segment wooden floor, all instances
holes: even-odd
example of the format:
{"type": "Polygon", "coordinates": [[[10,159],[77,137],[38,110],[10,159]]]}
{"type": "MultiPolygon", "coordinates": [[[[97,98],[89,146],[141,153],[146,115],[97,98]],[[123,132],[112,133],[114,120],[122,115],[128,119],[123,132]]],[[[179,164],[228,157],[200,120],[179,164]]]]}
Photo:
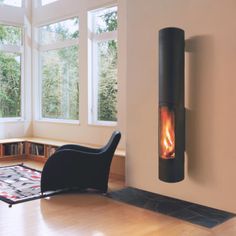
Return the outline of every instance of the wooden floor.
{"type": "MultiPolygon", "coordinates": [[[[137,236],[141,235],[154,236],[206,236],[210,235],[225,236],[236,236],[236,219],[234,218],[212,229],[209,229],[195,225],[173,218],[112,200],[99,194],[83,194],[62,194],[46,199],[41,199],[15,205],[10,209],[6,203],[0,201],[0,235],[5,236],[34,236],[55,235],[59,236],[63,235],[74,236],[137,236]]],[[[123,183],[119,181],[110,180],[109,187],[112,190],[118,189],[124,187],[123,183]]],[[[26,161],[26,165],[38,169],[42,169],[42,164],[30,161],[26,161]]],[[[5,162],[0,162],[0,166],[12,164],[13,162],[5,162]]]]}

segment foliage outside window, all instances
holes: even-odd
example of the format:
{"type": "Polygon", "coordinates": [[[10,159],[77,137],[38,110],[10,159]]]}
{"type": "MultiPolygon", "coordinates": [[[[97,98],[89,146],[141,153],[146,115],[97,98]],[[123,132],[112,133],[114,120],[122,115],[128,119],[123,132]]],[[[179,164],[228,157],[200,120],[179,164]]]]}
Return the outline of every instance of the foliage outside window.
{"type": "Polygon", "coordinates": [[[78,55],[79,47],[78,45],[79,27],[77,18],[73,18],[65,21],[41,27],[39,31],[40,43],[40,57],[41,97],[41,118],[68,120],[79,120],[79,100],[78,63],[78,55]]]}
{"type": "Polygon", "coordinates": [[[97,123],[116,122],[117,120],[117,52],[117,7],[111,7],[105,9],[93,11],[89,13],[91,23],[90,27],[91,33],[91,68],[92,80],[91,84],[92,90],[91,119],[93,123],[97,123]]]}
{"type": "Polygon", "coordinates": [[[5,4],[6,5],[18,7],[22,7],[22,0],[0,0],[0,4],[5,4]]]}
{"type": "Polygon", "coordinates": [[[0,25],[0,43],[1,47],[0,52],[0,118],[17,118],[21,116],[21,47],[22,35],[21,28],[12,26],[0,25]]]}

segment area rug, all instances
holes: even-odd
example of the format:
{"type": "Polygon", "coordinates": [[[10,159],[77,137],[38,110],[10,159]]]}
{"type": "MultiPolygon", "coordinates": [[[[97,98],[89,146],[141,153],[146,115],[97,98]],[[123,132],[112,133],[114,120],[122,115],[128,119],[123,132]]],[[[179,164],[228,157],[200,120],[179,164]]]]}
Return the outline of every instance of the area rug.
{"type": "Polygon", "coordinates": [[[117,191],[109,192],[108,197],[118,201],[146,209],[163,214],[183,220],[195,224],[208,228],[212,228],[236,216],[235,214],[228,212],[216,209],[185,201],[157,194],[134,188],[128,187],[117,191]]]}
{"type": "Polygon", "coordinates": [[[21,165],[16,165],[0,167],[0,200],[10,204],[10,205],[27,201],[40,198],[43,197],[40,192],[40,186],[41,172],[23,165],[24,164],[19,164],[21,165]]]}

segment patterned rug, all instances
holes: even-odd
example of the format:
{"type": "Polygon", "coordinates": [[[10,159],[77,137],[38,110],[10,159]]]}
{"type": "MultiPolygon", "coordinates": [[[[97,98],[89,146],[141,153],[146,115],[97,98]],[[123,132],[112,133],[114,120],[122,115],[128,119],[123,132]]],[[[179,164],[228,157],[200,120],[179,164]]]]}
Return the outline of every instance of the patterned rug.
{"type": "Polygon", "coordinates": [[[10,204],[10,205],[27,201],[40,198],[43,197],[40,193],[40,186],[41,172],[37,170],[22,165],[17,165],[0,167],[0,200],[1,200],[10,204]]]}

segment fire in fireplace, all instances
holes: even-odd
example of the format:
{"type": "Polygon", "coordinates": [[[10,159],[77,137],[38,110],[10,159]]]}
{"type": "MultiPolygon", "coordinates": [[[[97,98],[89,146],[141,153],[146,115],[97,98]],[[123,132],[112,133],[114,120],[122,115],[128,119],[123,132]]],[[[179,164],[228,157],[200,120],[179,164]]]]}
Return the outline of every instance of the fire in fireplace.
{"type": "Polygon", "coordinates": [[[174,158],[175,156],[175,129],[174,112],[170,110],[167,106],[162,106],[164,107],[160,107],[160,123],[161,121],[160,128],[160,154],[161,158],[167,159],[170,158],[174,158]]]}
{"type": "Polygon", "coordinates": [[[184,162],[185,140],[185,119],[184,96],[184,30],[177,28],[164,28],[159,31],[159,179],[166,182],[177,182],[184,179],[184,162]]]}

